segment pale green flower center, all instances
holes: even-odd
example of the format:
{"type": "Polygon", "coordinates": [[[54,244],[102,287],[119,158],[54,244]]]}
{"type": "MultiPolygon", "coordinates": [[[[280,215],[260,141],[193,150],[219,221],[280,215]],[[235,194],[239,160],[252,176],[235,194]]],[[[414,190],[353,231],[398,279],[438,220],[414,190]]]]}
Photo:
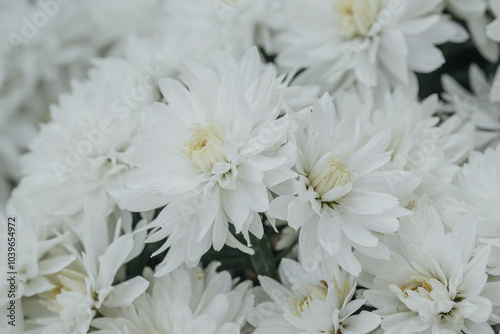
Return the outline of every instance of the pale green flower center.
{"type": "Polygon", "coordinates": [[[350,39],[362,37],[365,37],[368,33],[373,24],[377,21],[380,8],[379,0],[337,0],[334,6],[334,10],[338,13],[340,21],[340,31],[343,37],[350,39]]]}
{"type": "Polygon", "coordinates": [[[227,161],[224,151],[224,142],[225,134],[223,129],[219,126],[211,122],[204,123],[194,123],[190,129],[191,135],[183,144],[182,151],[188,155],[196,166],[205,172],[210,172],[215,164],[219,162],[227,162],[227,161]]]}
{"type": "Polygon", "coordinates": [[[322,164],[315,164],[309,173],[309,177],[310,184],[313,188],[320,196],[324,196],[328,192],[336,187],[343,186],[351,182],[351,171],[348,165],[345,164],[345,159],[344,155],[339,157],[335,157],[331,159],[326,163],[322,164]]]}
{"type": "Polygon", "coordinates": [[[52,278],[52,282],[56,287],[39,295],[43,299],[39,302],[50,310],[58,313],[62,308],[60,304],[58,303],[57,298],[58,295],[65,291],[74,291],[83,294],[87,293],[86,283],[85,282],[86,276],[76,271],[69,269],[62,269],[59,273],[55,274],[52,278]]]}

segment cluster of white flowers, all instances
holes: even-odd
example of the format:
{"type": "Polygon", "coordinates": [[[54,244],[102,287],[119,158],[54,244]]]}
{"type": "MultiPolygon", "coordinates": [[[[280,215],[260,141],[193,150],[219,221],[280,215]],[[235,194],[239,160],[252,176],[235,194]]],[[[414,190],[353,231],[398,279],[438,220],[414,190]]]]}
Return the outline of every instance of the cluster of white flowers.
{"type": "Polygon", "coordinates": [[[159,6],[160,0],[137,1],[133,0],[96,0],[84,1],[62,0],[0,0],[0,30],[2,34],[0,41],[0,129],[0,209],[4,206],[11,188],[10,184],[20,178],[19,155],[24,152],[29,141],[35,137],[39,122],[50,120],[49,105],[55,102],[61,93],[70,91],[69,85],[72,80],[79,80],[84,78],[93,58],[123,53],[128,35],[133,34],[143,35],[153,28],[148,22],[159,6]]]}
{"type": "Polygon", "coordinates": [[[0,333],[57,334],[401,334],[495,334],[500,324],[500,69],[500,0],[87,0],[0,0],[0,104],[0,266],[7,279],[0,280],[0,333]],[[472,49],[479,64],[449,58],[472,49]],[[454,65],[469,69],[457,76],[454,65]]]}

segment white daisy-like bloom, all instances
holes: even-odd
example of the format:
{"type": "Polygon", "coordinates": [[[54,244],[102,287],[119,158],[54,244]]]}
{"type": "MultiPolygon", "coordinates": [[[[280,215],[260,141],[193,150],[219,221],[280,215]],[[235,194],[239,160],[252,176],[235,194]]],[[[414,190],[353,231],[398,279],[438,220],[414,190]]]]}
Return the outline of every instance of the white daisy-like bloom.
{"type": "Polygon", "coordinates": [[[262,334],[273,333],[277,334],[324,333],[361,334],[369,333],[380,325],[380,317],[374,313],[363,311],[354,315],[365,303],[365,299],[353,299],[357,287],[354,277],[339,268],[335,263],[324,263],[312,273],[304,271],[301,264],[293,260],[282,259],[279,270],[282,285],[269,277],[259,276],[259,280],[262,287],[272,300],[260,303],[249,317],[249,321],[253,320],[253,325],[257,328],[254,334],[262,334]]]}
{"type": "Polygon", "coordinates": [[[73,82],[71,93],[64,94],[60,97],[59,104],[52,107],[51,113],[52,121],[42,127],[41,132],[30,145],[30,151],[23,159],[24,176],[13,197],[22,203],[22,207],[33,212],[38,211],[37,216],[46,217],[49,224],[64,222],[72,225],[74,229],[89,228],[82,224],[92,224],[117,210],[114,193],[124,188],[125,184],[124,174],[132,167],[129,158],[129,148],[136,138],[142,115],[142,109],[158,99],[159,93],[156,80],[152,74],[137,68],[126,60],[108,58],[97,62],[89,74],[89,79],[82,82],[73,82]]]}
{"type": "Polygon", "coordinates": [[[491,16],[489,11],[494,11],[496,6],[500,13],[500,2],[497,0],[478,0],[474,1],[452,0],[446,0],[447,9],[453,14],[462,20],[464,20],[471,34],[471,38],[478,50],[485,58],[491,62],[496,62],[498,59],[500,49],[498,45],[500,30],[495,34],[494,29],[497,29],[498,23],[492,23],[494,18],[491,16]]]}
{"type": "Polygon", "coordinates": [[[294,134],[298,152],[295,168],[299,176],[276,191],[279,196],[271,203],[268,214],[272,217],[287,221],[290,226],[300,230],[299,241],[299,252],[302,264],[306,270],[313,270],[323,258],[334,258],[347,271],[356,276],[360,273],[361,267],[358,261],[353,255],[352,248],[377,258],[389,258],[389,249],[379,241],[378,234],[396,232],[399,225],[397,218],[411,213],[399,206],[399,199],[409,195],[419,183],[419,179],[414,177],[412,173],[400,170],[380,170],[390,162],[391,156],[388,148],[391,138],[389,131],[376,133],[365,145],[360,145],[360,123],[353,113],[348,113],[343,119],[337,112],[329,96],[325,94],[320,100],[315,102],[313,110],[294,134]]]}
{"type": "MultiPolygon", "coordinates": [[[[118,273],[124,264],[138,255],[142,251],[145,233],[127,234],[118,237],[122,225],[119,221],[113,236],[109,236],[101,230],[90,230],[80,237],[83,246],[83,250],[80,254],[76,246],[68,249],[77,258],[74,262],[57,272],[46,276],[52,284],[52,289],[39,294],[34,297],[32,302],[38,302],[38,307],[25,310],[29,319],[40,325],[38,329],[44,334],[61,333],[88,333],[91,322],[101,308],[121,308],[130,306],[137,296],[142,295],[150,283],[144,278],[137,276],[128,280],[122,280],[118,273]],[[115,281],[121,281],[118,285],[115,281]]],[[[139,226],[143,226],[142,221],[139,226]]]]}
{"type": "Polygon", "coordinates": [[[246,317],[252,309],[254,304],[254,297],[250,290],[252,283],[248,281],[239,284],[237,279],[233,280],[227,271],[217,272],[216,270],[220,263],[213,262],[204,270],[199,267],[189,269],[183,265],[167,275],[160,277],[153,277],[153,272],[147,267],[144,272],[144,276],[148,278],[151,283],[146,293],[138,297],[130,307],[103,311],[104,317],[93,320],[92,326],[98,329],[95,333],[110,334],[138,334],[149,333],[156,334],[165,333],[188,334],[240,334],[240,330],[246,322],[246,317]]]}
{"type": "Polygon", "coordinates": [[[221,51],[228,51],[237,59],[243,56],[250,47],[259,43],[260,35],[265,33],[263,24],[270,6],[270,0],[196,0],[188,2],[180,0],[170,0],[166,6],[165,20],[166,28],[170,28],[172,39],[176,41],[183,40],[182,44],[190,51],[199,53],[192,58],[196,60],[206,58],[212,53],[214,57],[221,55],[221,51]]]}
{"type": "Polygon", "coordinates": [[[55,287],[47,277],[58,272],[75,260],[75,256],[64,252],[63,244],[73,241],[68,233],[61,235],[55,235],[49,232],[45,226],[40,226],[13,209],[9,202],[6,209],[8,216],[0,212],[0,217],[2,224],[0,231],[0,245],[5,251],[4,255],[0,260],[0,270],[5,277],[0,283],[0,306],[4,309],[9,306],[12,300],[16,303],[16,319],[4,318],[0,323],[0,330],[9,334],[9,326],[5,325],[6,321],[15,320],[17,329],[21,332],[25,329],[23,321],[16,321],[23,319],[26,298],[32,297],[52,289],[55,287]],[[11,256],[15,252],[15,259],[11,256]]]}
{"type": "Polygon", "coordinates": [[[139,1],[135,0],[94,0],[86,1],[46,0],[42,1],[20,0],[18,1],[0,1],[0,31],[6,32],[0,42],[0,105],[1,112],[0,121],[0,207],[9,196],[11,188],[10,184],[18,181],[20,177],[19,155],[25,151],[27,145],[37,132],[39,123],[47,121],[49,117],[49,105],[57,100],[60,93],[68,91],[70,80],[83,79],[90,65],[90,61],[93,57],[124,53],[122,45],[128,34],[148,29],[148,19],[158,6],[158,1],[154,0],[139,1]]]}
{"type": "Polygon", "coordinates": [[[93,0],[82,2],[76,2],[64,0],[40,1],[22,0],[18,1],[3,1],[0,5],[0,25],[7,36],[0,41],[0,64],[3,65],[0,74],[0,90],[3,96],[2,105],[7,113],[22,113],[28,115],[35,122],[45,118],[50,103],[55,102],[60,93],[67,91],[71,79],[83,79],[90,64],[90,60],[94,57],[120,53],[120,49],[127,35],[133,32],[138,33],[148,27],[148,20],[162,1],[152,0],[141,1],[133,0],[93,0]]]}
{"type": "Polygon", "coordinates": [[[462,87],[450,76],[445,74],[442,78],[442,82],[445,93],[443,97],[450,104],[450,109],[456,113],[460,118],[470,118],[476,127],[476,148],[481,149],[488,145],[493,146],[500,142],[500,101],[493,102],[491,98],[496,85],[495,81],[491,82],[477,65],[472,65],[469,69],[469,79],[472,92],[468,91],[462,87]]]}
{"type": "Polygon", "coordinates": [[[169,77],[178,75],[179,65],[187,59],[209,66],[215,66],[227,52],[237,59],[241,58],[251,46],[258,45],[272,50],[270,32],[265,23],[269,21],[267,17],[272,13],[273,2],[268,0],[169,0],[162,5],[159,14],[152,17],[153,30],[144,35],[139,34],[129,42],[127,55],[140,63],[160,65],[164,71],[170,71],[169,77]]]}
{"type": "Polygon", "coordinates": [[[427,198],[423,197],[417,205],[416,214],[402,220],[400,229],[397,236],[388,237],[392,252],[390,260],[382,261],[360,255],[364,271],[357,283],[367,288],[363,295],[382,318],[381,326],[385,334],[414,333],[422,334],[455,333],[493,333],[492,327],[488,324],[492,310],[492,303],[484,293],[498,288],[487,283],[486,264],[490,251],[490,246],[475,252],[476,234],[476,219],[469,215],[463,216],[452,231],[447,233],[437,212],[427,198]]]}
{"type": "Polygon", "coordinates": [[[263,228],[259,213],[267,210],[269,203],[268,188],[297,175],[291,169],[294,157],[293,143],[287,141],[288,130],[293,124],[293,117],[285,116],[285,104],[297,107],[309,103],[312,99],[311,91],[297,87],[288,88],[282,77],[277,77],[274,67],[262,65],[256,48],[251,48],[238,64],[231,56],[224,57],[216,71],[191,64],[182,68],[184,83],[168,78],[161,81],[160,86],[166,103],[154,103],[146,114],[140,138],[134,147],[132,161],[137,168],[129,174],[128,186],[131,190],[122,199],[126,208],[132,211],[143,211],[166,206],[155,221],[155,225],[162,228],[150,237],[149,242],[169,238],[159,252],[170,249],[156,275],[167,274],[184,262],[193,267],[198,264],[200,258],[212,246],[218,251],[226,244],[248,250],[228,230],[228,221],[233,225],[236,233],[241,233],[249,243],[249,232],[261,239],[263,228]]]}
{"type": "Polygon", "coordinates": [[[370,87],[393,85],[400,83],[408,84],[412,72],[431,72],[444,64],[444,57],[436,45],[451,41],[458,42],[467,39],[467,33],[461,26],[442,15],[442,1],[436,0],[411,1],[407,0],[295,0],[283,2],[283,15],[287,16],[286,23],[276,38],[276,47],[278,51],[277,63],[287,69],[307,68],[299,77],[298,82],[311,82],[322,83],[327,90],[333,90],[337,87],[355,80],[370,87]]]}
{"type": "Polygon", "coordinates": [[[420,102],[416,95],[416,91],[402,86],[398,86],[391,92],[385,92],[382,97],[377,97],[374,92],[353,89],[338,93],[335,98],[335,102],[340,110],[355,110],[362,121],[363,142],[369,141],[378,131],[390,130],[391,140],[388,148],[391,152],[391,161],[383,168],[388,169],[411,171],[423,181],[404,203],[409,202],[425,194],[432,198],[437,198],[442,195],[458,169],[457,165],[463,162],[474,147],[474,124],[467,118],[463,118],[458,115],[441,120],[436,114],[443,109],[443,105],[439,100],[437,95],[433,95],[420,102]]]}
{"type": "MultiPolygon", "coordinates": [[[[63,242],[68,240],[68,234],[57,236],[53,236],[48,233],[45,228],[37,228],[31,224],[24,222],[20,216],[8,216],[15,218],[16,232],[15,241],[19,240],[16,246],[17,257],[15,263],[15,270],[8,270],[9,266],[6,259],[2,259],[0,263],[5,273],[14,271],[17,272],[16,280],[17,280],[16,298],[29,297],[54,288],[46,276],[57,272],[65,267],[75,259],[74,255],[55,255],[63,242]]],[[[8,249],[8,234],[2,232],[1,236],[4,249],[8,249]]],[[[4,303],[7,299],[7,294],[3,295],[0,300],[0,304],[4,305],[4,303]]],[[[8,282],[1,281],[2,292],[8,282]]],[[[7,220],[4,216],[0,216],[6,224],[7,220]]]]}
{"type": "Polygon", "coordinates": [[[477,231],[479,245],[492,245],[492,249],[490,258],[488,262],[488,272],[493,275],[500,275],[500,207],[497,200],[500,195],[500,177],[498,167],[500,163],[500,145],[495,148],[487,148],[484,153],[476,152],[471,153],[468,163],[463,166],[458,173],[454,184],[450,185],[447,195],[440,201],[444,209],[443,216],[447,224],[453,226],[460,217],[466,214],[474,213],[478,218],[478,224],[477,231]]]}

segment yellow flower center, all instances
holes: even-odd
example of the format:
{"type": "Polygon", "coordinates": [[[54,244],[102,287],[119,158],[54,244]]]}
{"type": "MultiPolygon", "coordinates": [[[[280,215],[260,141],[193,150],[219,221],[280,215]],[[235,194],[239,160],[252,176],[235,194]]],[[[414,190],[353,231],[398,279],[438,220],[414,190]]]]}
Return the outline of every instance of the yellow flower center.
{"type": "Polygon", "coordinates": [[[422,288],[426,290],[426,291],[430,293],[433,289],[431,284],[428,280],[423,277],[413,277],[409,282],[410,284],[406,286],[402,286],[398,287],[408,296],[407,291],[412,291],[419,292],[419,288],[422,288]]]}
{"type": "Polygon", "coordinates": [[[215,164],[219,162],[227,162],[227,161],[224,151],[224,142],[225,134],[223,129],[217,125],[211,122],[207,122],[203,124],[194,123],[190,129],[191,135],[183,144],[182,151],[188,155],[196,166],[205,172],[210,172],[215,164]]]}
{"type": "Polygon", "coordinates": [[[347,39],[352,39],[366,36],[373,24],[377,21],[380,8],[379,0],[338,0],[334,6],[334,10],[338,13],[340,21],[340,30],[343,37],[347,39]]]}
{"type": "Polygon", "coordinates": [[[350,167],[344,163],[346,157],[345,155],[332,158],[327,163],[321,164],[315,164],[311,170],[308,177],[311,185],[316,192],[321,196],[323,196],[335,187],[343,186],[350,183],[351,173],[350,167]]]}
{"type": "Polygon", "coordinates": [[[292,298],[291,302],[296,306],[295,312],[294,312],[296,316],[300,316],[305,311],[310,308],[312,301],[317,300],[326,301],[326,297],[328,292],[328,284],[322,279],[316,287],[311,287],[311,291],[310,295],[306,297],[301,300],[291,297],[292,298]]]}

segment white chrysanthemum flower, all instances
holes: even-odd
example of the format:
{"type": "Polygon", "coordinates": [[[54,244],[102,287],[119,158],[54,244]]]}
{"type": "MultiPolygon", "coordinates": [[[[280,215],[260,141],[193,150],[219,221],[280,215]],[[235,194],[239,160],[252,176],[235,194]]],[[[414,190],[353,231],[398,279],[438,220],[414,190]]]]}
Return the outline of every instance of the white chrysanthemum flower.
{"type": "Polygon", "coordinates": [[[40,210],[40,215],[52,217],[47,220],[52,224],[62,221],[72,224],[74,228],[79,229],[81,224],[91,224],[111,214],[116,209],[114,194],[125,186],[124,174],[132,167],[129,158],[129,148],[136,137],[142,114],[142,109],[158,99],[159,95],[155,78],[124,60],[109,58],[96,63],[96,67],[89,72],[89,79],[82,82],[73,82],[73,93],[63,94],[60,98],[59,105],[53,106],[51,115],[53,120],[42,127],[41,132],[30,145],[31,152],[24,157],[23,164],[25,175],[15,193],[16,200],[23,202],[23,208],[32,211],[40,210]]]}
{"type": "Polygon", "coordinates": [[[141,252],[143,247],[139,244],[144,243],[145,233],[141,233],[136,236],[129,234],[117,237],[122,224],[118,223],[116,229],[114,239],[110,241],[108,235],[101,233],[97,234],[90,231],[82,236],[83,251],[80,255],[75,247],[70,249],[76,257],[76,261],[56,273],[47,276],[54,288],[34,297],[39,303],[38,309],[25,309],[29,319],[40,325],[39,329],[43,334],[62,333],[74,333],[83,334],[88,332],[91,322],[101,308],[120,308],[130,306],[135,298],[143,294],[149,284],[143,277],[138,276],[120,283],[116,284],[119,279],[117,273],[122,266],[141,252]]]}
{"type": "Polygon", "coordinates": [[[498,204],[498,198],[500,198],[500,177],[498,168],[500,165],[500,144],[496,149],[488,148],[484,153],[474,152],[471,153],[468,163],[463,166],[457,175],[455,184],[451,185],[448,191],[448,195],[442,199],[441,203],[445,209],[443,215],[446,223],[453,226],[458,219],[465,214],[472,212],[478,216],[478,225],[477,232],[479,239],[479,243],[485,245],[491,244],[493,246],[488,264],[488,273],[495,275],[500,275],[500,207],[498,204]]]}
{"type": "Polygon", "coordinates": [[[352,247],[377,258],[386,258],[390,255],[387,247],[378,241],[377,233],[389,233],[397,231],[399,224],[397,218],[406,215],[408,211],[399,206],[398,198],[408,196],[420,182],[409,172],[394,170],[380,170],[392,159],[387,149],[391,139],[389,131],[376,133],[365,145],[360,145],[359,140],[361,135],[359,121],[352,112],[343,118],[337,113],[329,96],[325,95],[315,103],[313,111],[295,134],[298,151],[295,167],[299,175],[298,179],[289,182],[289,186],[276,190],[280,196],[271,203],[268,213],[271,217],[287,220],[289,225],[296,229],[300,228],[299,247],[301,262],[307,270],[313,270],[323,258],[334,258],[346,271],[357,276],[362,269],[352,252],[352,247]]]}
{"type": "Polygon", "coordinates": [[[160,8],[160,14],[152,18],[154,29],[152,33],[132,39],[127,48],[129,57],[140,63],[159,65],[172,76],[177,75],[180,63],[188,59],[204,65],[215,66],[227,52],[237,59],[241,58],[252,45],[264,46],[267,50],[272,48],[269,29],[265,26],[266,17],[270,15],[273,1],[265,0],[169,0],[160,8]]]}
{"type": "Polygon", "coordinates": [[[432,198],[437,198],[443,194],[446,186],[450,183],[458,168],[457,164],[462,163],[474,147],[474,126],[468,118],[463,118],[459,115],[451,117],[443,121],[436,115],[443,107],[436,94],[419,102],[416,93],[405,87],[398,86],[391,92],[385,92],[383,96],[379,98],[372,92],[350,90],[336,94],[335,102],[340,110],[355,110],[362,121],[363,142],[369,141],[378,131],[390,130],[391,140],[388,148],[391,152],[391,160],[383,169],[405,170],[413,172],[416,176],[421,178],[422,182],[405,202],[411,201],[425,194],[432,198]]]}
{"type": "Polygon", "coordinates": [[[381,326],[386,334],[412,333],[424,334],[453,333],[494,333],[488,323],[492,310],[492,302],[484,296],[485,291],[494,287],[487,283],[486,264],[490,251],[490,247],[486,247],[475,253],[476,229],[476,222],[473,217],[465,216],[452,232],[446,233],[440,218],[428,199],[422,198],[417,205],[416,215],[403,219],[397,236],[392,236],[387,241],[391,246],[391,259],[384,261],[374,260],[361,254],[364,272],[357,283],[369,289],[364,292],[364,296],[382,318],[381,326]]]}
{"type": "Polygon", "coordinates": [[[186,49],[196,53],[195,60],[210,57],[210,52],[215,56],[220,56],[222,51],[229,51],[236,58],[242,57],[251,46],[261,42],[259,34],[265,34],[263,23],[268,14],[270,0],[217,0],[213,1],[199,0],[193,0],[188,3],[181,0],[170,0],[166,6],[165,20],[166,28],[170,28],[172,40],[178,41],[183,40],[182,44],[186,49]]]}
{"type": "MultiPolygon", "coordinates": [[[[489,10],[494,10],[494,6],[500,6],[499,0],[478,0],[474,1],[452,0],[446,0],[447,8],[456,16],[462,20],[464,20],[471,34],[472,40],[480,53],[491,62],[495,62],[498,60],[500,48],[498,44],[500,31],[499,29],[495,35],[494,30],[498,23],[492,23],[493,19],[490,14],[489,10]]],[[[498,12],[500,12],[500,7],[499,8],[498,12]]]]}
{"type": "Polygon", "coordinates": [[[197,268],[189,269],[183,266],[178,268],[166,276],[153,278],[151,270],[145,270],[144,276],[149,278],[151,284],[146,293],[138,297],[130,307],[121,309],[103,310],[105,317],[93,320],[92,326],[98,329],[95,333],[122,334],[166,333],[187,334],[239,334],[241,329],[246,322],[246,316],[252,310],[254,303],[254,297],[251,293],[251,282],[247,281],[236,285],[238,281],[231,279],[231,275],[227,272],[215,272],[220,263],[213,262],[204,270],[197,268]]]}
{"type": "Polygon", "coordinates": [[[301,264],[293,260],[283,259],[280,265],[280,276],[283,285],[270,278],[263,276],[259,276],[259,280],[263,289],[273,300],[272,302],[263,302],[256,307],[249,320],[254,319],[253,325],[257,327],[255,334],[261,334],[274,333],[278,334],[323,333],[362,334],[369,333],[380,325],[380,317],[376,314],[365,311],[355,315],[366,301],[362,299],[353,299],[356,288],[355,278],[339,268],[337,264],[323,263],[322,267],[311,273],[304,271],[301,264]]]}
{"type": "Polygon", "coordinates": [[[464,118],[470,118],[476,126],[476,148],[483,148],[487,145],[495,145],[500,142],[500,102],[493,102],[490,98],[493,91],[498,85],[494,80],[492,84],[483,72],[476,65],[472,65],[469,69],[469,78],[471,87],[473,92],[469,92],[458,84],[452,77],[445,75],[442,78],[442,83],[445,90],[444,97],[450,105],[452,110],[456,112],[459,117],[464,118]]]}
{"type": "Polygon", "coordinates": [[[356,80],[368,86],[392,85],[409,82],[411,72],[432,72],[444,63],[444,57],[436,45],[449,41],[464,41],[468,34],[461,26],[445,18],[442,14],[442,2],[434,0],[413,1],[407,0],[296,0],[283,2],[288,20],[276,38],[276,47],[278,51],[277,63],[286,68],[308,68],[301,75],[299,82],[322,82],[326,89],[334,89],[339,86],[356,80]]]}
{"type": "Polygon", "coordinates": [[[0,73],[0,90],[3,94],[2,105],[7,113],[22,113],[31,117],[36,122],[45,117],[50,103],[54,102],[59,94],[66,91],[71,79],[82,79],[90,65],[90,60],[95,57],[119,53],[125,37],[132,32],[138,33],[144,30],[150,18],[161,2],[153,0],[140,1],[132,0],[93,0],[78,2],[57,0],[51,1],[40,1],[20,0],[18,1],[4,1],[0,6],[0,25],[7,36],[0,41],[0,64],[2,69],[0,73]]]}
{"type": "Polygon", "coordinates": [[[84,1],[50,0],[42,1],[21,0],[17,1],[1,1],[0,6],[0,31],[4,31],[4,37],[0,41],[0,108],[0,119],[0,208],[9,196],[11,184],[18,181],[20,177],[19,155],[24,152],[29,141],[35,136],[39,122],[47,121],[49,105],[57,100],[60,93],[68,91],[70,80],[83,79],[93,57],[123,53],[122,46],[126,36],[132,32],[137,33],[149,29],[147,23],[158,4],[156,0],[137,1],[133,0],[94,0],[84,1]]]}
{"type": "MultiPolygon", "coordinates": [[[[0,265],[3,273],[16,272],[16,281],[17,285],[15,293],[16,302],[20,304],[23,297],[31,297],[54,288],[54,286],[46,276],[56,273],[74,261],[75,256],[64,252],[62,245],[72,240],[68,233],[62,235],[56,236],[49,232],[47,228],[26,220],[16,212],[16,215],[12,214],[11,206],[9,206],[9,217],[14,220],[8,222],[13,224],[14,228],[9,235],[7,226],[8,220],[0,211],[0,218],[3,224],[0,245],[6,250],[11,246],[15,249],[16,257],[15,261],[7,262],[7,256],[0,258],[0,265]]],[[[4,279],[0,283],[0,291],[4,292],[0,297],[0,305],[5,305],[8,301],[8,294],[9,282],[4,279]]]]}
{"type": "Polygon", "coordinates": [[[198,264],[200,257],[212,246],[219,251],[225,243],[245,249],[229,231],[228,221],[234,226],[236,233],[242,233],[249,243],[249,232],[260,238],[263,233],[262,223],[258,213],[266,211],[269,205],[268,188],[296,176],[290,168],[293,163],[294,143],[286,142],[289,126],[293,123],[288,116],[278,117],[284,110],[287,101],[293,105],[302,105],[301,99],[312,100],[310,92],[298,87],[288,88],[281,77],[276,77],[275,68],[262,65],[256,48],[252,48],[238,63],[228,56],[221,61],[218,71],[200,68],[194,65],[182,67],[185,85],[175,79],[164,79],[160,84],[166,103],[154,103],[146,115],[140,139],[135,146],[132,161],[138,168],[130,174],[128,185],[132,190],[122,199],[130,211],[143,211],[168,205],[156,219],[156,225],[162,228],[148,239],[158,241],[168,236],[168,240],[158,252],[171,248],[157,273],[166,274],[184,262],[192,267],[198,264]]]}
{"type": "Polygon", "coordinates": [[[55,287],[47,277],[60,271],[74,261],[75,256],[65,252],[63,246],[72,240],[68,233],[61,235],[50,233],[46,227],[36,224],[36,220],[26,219],[25,215],[20,215],[8,202],[7,209],[8,216],[3,215],[0,211],[0,220],[2,224],[0,231],[0,243],[5,255],[0,258],[0,271],[4,275],[0,283],[0,307],[5,310],[15,302],[13,318],[8,317],[10,312],[4,313],[3,318],[0,322],[0,333],[13,333],[12,331],[20,333],[28,333],[29,325],[24,320],[25,310],[29,308],[27,300],[32,299],[39,294],[51,290],[55,287]],[[7,321],[15,322],[15,327],[10,326],[7,321]],[[14,259],[9,253],[16,253],[14,259]]]}

